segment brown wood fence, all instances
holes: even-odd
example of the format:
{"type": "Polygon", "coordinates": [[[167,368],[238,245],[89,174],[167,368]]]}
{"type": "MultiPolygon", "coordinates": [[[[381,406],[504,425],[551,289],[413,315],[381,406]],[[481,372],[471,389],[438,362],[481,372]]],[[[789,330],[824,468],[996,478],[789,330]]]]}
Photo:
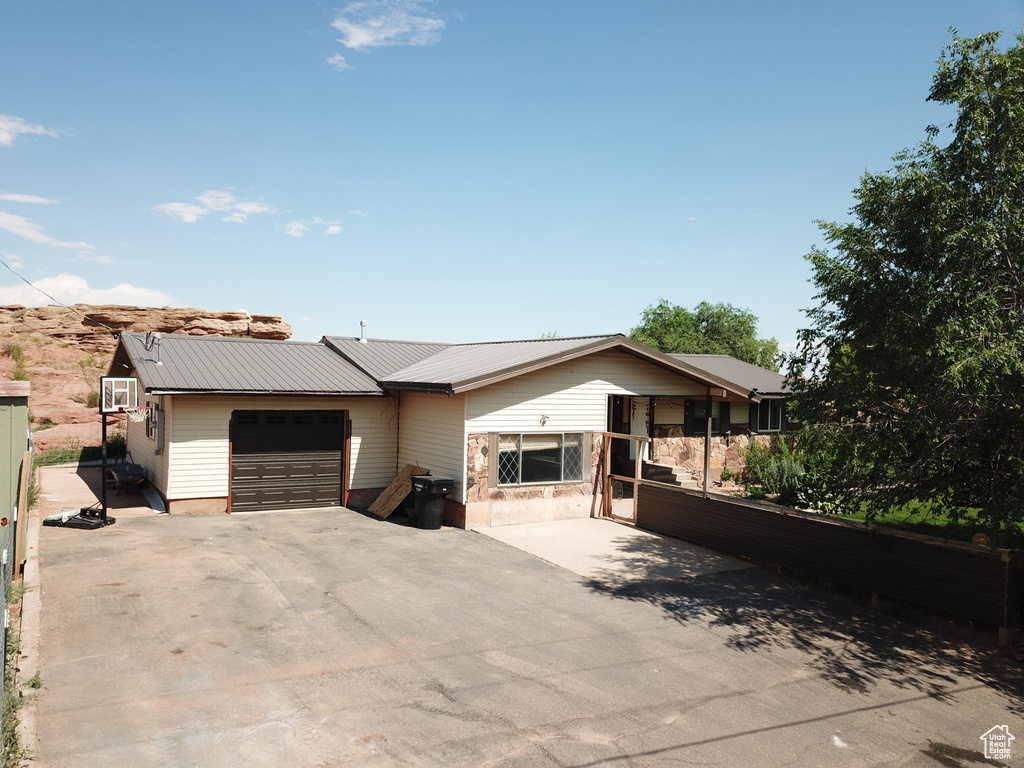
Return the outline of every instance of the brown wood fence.
{"type": "Polygon", "coordinates": [[[1024,593],[1024,569],[1020,553],[940,540],[749,501],[699,494],[644,482],[638,487],[637,526],[746,558],[867,590],[884,596],[1001,628],[1017,627],[1021,621],[1021,604],[1024,593]]]}

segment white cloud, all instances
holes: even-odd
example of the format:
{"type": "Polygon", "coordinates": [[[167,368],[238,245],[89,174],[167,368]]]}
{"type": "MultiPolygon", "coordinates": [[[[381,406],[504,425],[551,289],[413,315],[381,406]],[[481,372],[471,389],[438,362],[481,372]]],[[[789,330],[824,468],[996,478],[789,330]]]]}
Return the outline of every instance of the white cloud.
{"type": "Polygon", "coordinates": [[[369,215],[358,209],[354,209],[354,210],[347,211],[349,215],[353,215],[363,217],[367,217],[365,216],[369,215]]]}
{"type": "Polygon", "coordinates": [[[326,59],[326,63],[338,70],[342,71],[352,68],[341,54],[335,54],[326,59]]]}
{"type": "Polygon", "coordinates": [[[348,48],[355,50],[395,45],[428,45],[440,40],[440,32],[445,26],[444,21],[426,11],[422,0],[367,0],[363,2],[352,2],[341,11],[331,25],[343,34],[339,41],[348,48]]]}
{"type": "Polygon", "coordinates": [[[83,242],[62,241],[44,234],[42,226],[25,217],[0,210],[0,228],[32,242],[58,248],[93,249],[93,245],[83,242]]]}
{"type": "Polygon", "coordinates": [[[230,211],[238,199],[236,196],[224,190],[209,190],[195,198],[205,207],[213,211],[230,211]]]}
{"type": "Polygon", "coordinates": [[[231,211],[228,215],[222,217],[222,220],[235,223],[242,223],[251,215],[276,212],[273,206],[264,203],[240,201],[232,204],[231,211]]]}
{"type": "Polygon", "coordinates": [[[18,136],[26,134],[57,136],[58,132],[40,125],[31,124],[18,117],[0,114],[0,146],[10,147],[18,136]]]}
{"type": "Polygon", "coordinates": [[[21,262],[20,257],[14,254],[6,254],[5,252],[4,257],[7,262],[12,269],[22,269],[24,266],[23,262],[21,262]]]}
{"type": "Polygon", "coordinates": [[[299,238],[303,237],[309,230],[309,227],[298,221],[292,221],[285,225],[285,233],[288,235],[299,238]]]}
{"type": "Polygon", "coordinates": [[[45,198],[33,195],[14,193],[0,193],[0,201],[18,202],[32,204],[58,204],[59,200],[45,198]]]}
{"type": "Polygon", "coordinates": [[[343,229],[339,223],[335,222],[327,222],[317,217],[311,220],[305,222],[296,220],[292,221],[285,225],[285,233],[291,236],[300,238],[305,236],[311,229],[312,226],[325,226],[323,233],[325,236],[329,236],[339,234],[343,229]]]}
{"type": "Polygon", "coordinates": [[[112,304],[161,307],[174,305],[173,299],[162,292],[125,283],[106,289],[91,288],[83,277],[63,273],[57,277],[43,278],[30,285],[0,286],[0,304],[21,304],[27,306],[45,306],[53,301],[41,291],[64,304],[84,303],[89,304],[112,304]]]}
{"type": "Polygon", "coordinates": [[[187,203],[167,203],[154,206],[153,210],[171,217],[176,218],[185,223],[194,223],[207,214],[209,210],[203,206],[187,203]]]}
{"type": "Polygon", "coordinates": [[[200,204],[181,202],[166,203],[153,206],[153,210],[185,223],[194,223],[212,211],[227,213],[222,220],[234,223],[242,223],[251,215],[276,212],[274,207],[266,203],[240,200],[230,192],[223,190],[208,190],[195,198],[200,204]]]}

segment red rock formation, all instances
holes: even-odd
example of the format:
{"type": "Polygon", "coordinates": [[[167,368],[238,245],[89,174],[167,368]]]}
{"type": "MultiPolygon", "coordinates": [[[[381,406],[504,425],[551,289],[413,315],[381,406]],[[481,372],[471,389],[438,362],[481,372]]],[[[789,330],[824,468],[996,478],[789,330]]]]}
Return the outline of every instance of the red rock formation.
{"type": "Polygon", "coordinates": [[[212,312],[191,308],[152,308],[108,305],[100,306],[78,304],[70,307],[56,306],[29,308],[22,306],[0,306],[0,380],[12,379],[16,365],[12,349],[17,347],[31,382],[29,405],[36,447],[41,450],[66,444],[99,445],[100,425],[98,410],[87,405],[89,391],[98,391],[98,379],[106,370],[116,345],[115,331],[178,333],[195,335],[238,336],[283,340],[291,338],[291,327],[278,315],[249,315],[244,312],[212,312]]]}

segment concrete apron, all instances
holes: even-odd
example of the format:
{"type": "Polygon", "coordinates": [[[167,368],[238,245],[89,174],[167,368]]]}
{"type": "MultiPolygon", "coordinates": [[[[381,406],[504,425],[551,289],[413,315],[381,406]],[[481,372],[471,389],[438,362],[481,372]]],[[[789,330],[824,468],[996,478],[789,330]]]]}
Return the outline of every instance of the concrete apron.
{"type": "Polygon", "coordinates": [[[682,541],[649,532],[605,518],[579,518],[566,520],[472,529],[477,532],[519,549],[585,578],[615,585],[652,581],[674,580],[752,568],[757,566],[682,541]]]}
{"type": "MultiPolygon", "coordinates": [[[[40,467],[38,473],[40,490],[39,509],[41,519],[59,512],[76,511],[99,502],[102,494],[101,477],[102,471],[100,466],[80,467],[76,464],[40,467]]],[[[119,495],[116,489],[107,488],[108,515],[116,519],[122,517],[152,516],[156,512],[149,505],[146,496],[136,491],[124,491],[119,495]]]]}

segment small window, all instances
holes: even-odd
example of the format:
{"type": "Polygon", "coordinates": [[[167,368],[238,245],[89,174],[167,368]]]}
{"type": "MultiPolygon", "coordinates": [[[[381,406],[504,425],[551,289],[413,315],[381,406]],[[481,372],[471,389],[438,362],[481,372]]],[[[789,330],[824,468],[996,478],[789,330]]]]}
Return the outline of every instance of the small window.
{"type": "Polygon", "coordinates": [[[259,425],[259,413],[254,411],[235,411],[233,417],[236,424],[251,425],[259,425]]]}
{"type": "Polygon", "coordinates": [[[287,412],[279,411],[272,411],[270,412],[266,412],[265,419],[265,424],[270,425],[283,425],[287,423],[287,412]]]}
{"type": "Polygon", "coordinates": [[[323,425],[336,425],[340,423],[339,414],[334,411],[329,412],[321,412],[320,417],[320,423],[323,425]]]}
{"type": "Polygon", "coordinates": [[[783,401],[779,400],[770,400],[766,399],[757,404],[757,432],[777,432],[781,431],[782,419],[783,401]]]}
{"type": "MultiPolygon", "coordinates": [[[[707,407],[707,400],[693,400],[694,428],[694,433],[700,435],[706,433],[707,407]]],[[[720,434],[720,413],[721,405],[719,401],[712,401],[711,406],[712,434],[720,434]]]]}
{"type": "Polygon", "coordinates": [[[293,419],[293,425],[313,425],[313,415],[311,412],[297,411],[292,413],[293,419]]]}
{"type": "Polygon", "coordinates": [[[511,485],[537,483],[579,482],[583,480],[584,466],[583,433],[568,433],[564,434],[499,434],[498,485],[511,485]]]}
{"type": "Polygon", "coordinates": [[[161,412],[157,403],[151,401],[146,403],[149,408],[146,418],[146,432],[147,438],[156,441],[157,437],[159,421],[161,412]]]}

